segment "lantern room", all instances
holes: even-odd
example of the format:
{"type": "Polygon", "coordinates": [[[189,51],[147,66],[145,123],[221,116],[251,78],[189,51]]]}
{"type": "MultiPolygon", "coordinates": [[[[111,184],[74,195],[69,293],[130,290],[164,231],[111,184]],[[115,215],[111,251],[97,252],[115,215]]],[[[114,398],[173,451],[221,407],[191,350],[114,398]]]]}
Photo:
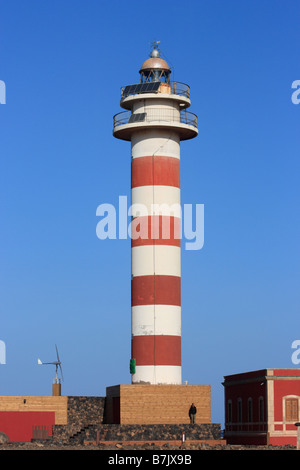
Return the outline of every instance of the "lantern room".
{"type": "Polygon", "coordinates": [[[140,82],[145,83],[158,82],[169,83],[171,71],[166,61],[162,58],[156,43],[150,55],[150,58],[145,61],[142,66],[139,72],[140,74],[140,82]]]}

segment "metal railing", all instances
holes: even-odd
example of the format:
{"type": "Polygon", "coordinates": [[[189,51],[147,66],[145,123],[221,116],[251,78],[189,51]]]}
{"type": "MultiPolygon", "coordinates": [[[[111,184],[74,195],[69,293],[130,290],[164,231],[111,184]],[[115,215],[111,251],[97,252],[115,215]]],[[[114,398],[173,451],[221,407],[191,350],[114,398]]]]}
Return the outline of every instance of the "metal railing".
{"type": "MultiPolygon", "coordinates": [[[[183,96],[189,99],[190,97],[190,88],[186,83],[172,81],[167,84],[171,86],[171,94],[183,96]]],[[[127,98],[125,97],[129,96],[142,93],[143,92],[139,91],[134,92],[124,95],[124,91],[125,87],[121,87],[121,100],[127,98]]],[[[162,83],[163,85],[167,85],[163,82],[162,83]]]]}
{"type": "Polygon", "coordinates": [[[156,121],[169,123],[176,122],[189,125],[197,128],[197,116],[194,114],[185,110],[180,111],[180,113],[167,112],[167,114],[165,109],[156,109],[155,112],[151,112],[150,114],[144,113],[135,113],[133,114],[129,111],[122,112],[115,115],[113,119],[113,123],[114,129],[119,126],[134,123],[139,123],[144,122],[148,123],[156,121]]]}
{"type": "Polygon", "coordinates": [[[173,94],[188,97],[186,98],[190,98],[190,87],[187,85],[183,83],[179,82],[170,82],[170,84],[172,91],[173,94]]]}

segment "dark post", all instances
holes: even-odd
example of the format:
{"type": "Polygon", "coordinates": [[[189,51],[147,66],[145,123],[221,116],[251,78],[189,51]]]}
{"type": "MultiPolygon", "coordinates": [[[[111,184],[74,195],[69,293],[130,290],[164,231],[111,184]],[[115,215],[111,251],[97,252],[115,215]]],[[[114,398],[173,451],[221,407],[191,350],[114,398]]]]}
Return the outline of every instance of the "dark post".
{"type": "Polygon", "coordinates": [[[300,422],[296,422],[295,425],[297,428],[297,450],[300,450],[300,422]]]}

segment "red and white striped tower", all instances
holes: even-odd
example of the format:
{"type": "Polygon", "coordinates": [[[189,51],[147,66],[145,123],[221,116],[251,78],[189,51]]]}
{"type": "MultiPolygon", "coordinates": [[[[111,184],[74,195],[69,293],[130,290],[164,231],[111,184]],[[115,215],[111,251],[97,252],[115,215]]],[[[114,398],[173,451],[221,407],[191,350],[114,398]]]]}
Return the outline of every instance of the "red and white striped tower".
{"type": "Polygon", "coordinates": [[[163,384],[181,384],[181,252],[180,165],[180,141],[197,137],[197,116],[185,111],[190,105],[189,87],[182,83],[170,81],[171,70],[155,44],[149,58],[144,62],[140,70],[140,83],[122,88],[120,106],[127,110],[114,116],[114,124],[113,135],[117,138],[131,142],[131,194],[132,220],[131,225],[132,281],[132,329],[131,360],[135,366],[132,371],[132,383],[163,384]]]}

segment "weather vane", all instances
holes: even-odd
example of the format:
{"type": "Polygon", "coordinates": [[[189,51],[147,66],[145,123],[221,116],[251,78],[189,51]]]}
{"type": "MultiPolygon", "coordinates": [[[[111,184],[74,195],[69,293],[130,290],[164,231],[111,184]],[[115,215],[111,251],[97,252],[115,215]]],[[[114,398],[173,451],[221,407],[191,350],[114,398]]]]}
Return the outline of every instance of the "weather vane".
{"type": "Polygon", "coordinates": [[[160,43],[160,41],[154,41],[150,44],[153,49],[154,50],[158,50],[156,51],[160,52],[159,47],[158,47],[160,43]]]}
{"type": "Polygon", "coordinates": [[[151,46],[155,48],[158,48],[158,44],[160,44],[160,41],[153,41],[155,42],[151,43],[151,46]]]}

